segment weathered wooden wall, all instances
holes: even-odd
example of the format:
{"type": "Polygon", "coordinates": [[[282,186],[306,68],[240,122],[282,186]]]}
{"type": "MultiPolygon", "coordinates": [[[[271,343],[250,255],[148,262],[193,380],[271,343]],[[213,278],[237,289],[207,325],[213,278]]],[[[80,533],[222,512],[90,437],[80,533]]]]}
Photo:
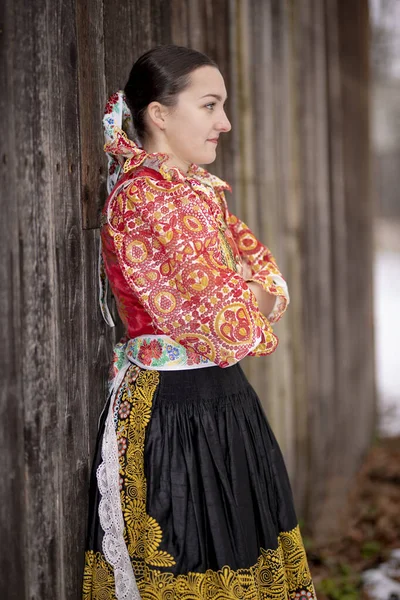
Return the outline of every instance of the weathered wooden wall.
{"type": "Polygon", "coordinates": [[[38,0],[34,3],[7,0],[0,5],[1,98],[1,189],[2,195],[0,324],[2,356],[0,477],[2,481],[0,595],[3,599],[74,600],[80,597],[89,472],[99,414],[104,403],[106,374],[116,333],[103,324],[97,305],[96,263],[98,243],[98,214],[105,197],[105,161],[102,150],[101,116],[107,95],[124,85],[134,59],[154,45],[171,42],[191,46],[207,53],[219,63],[229,92],[228,114],[234,126],[224,140],[213,171],[234,185],[230,206],[273,250],[289,282],[293,304],[277,329],[282,344],[272,358],[245,360],[246,371],[262,399],[285,454],[292,479],[299,514],[317,535],[328,534],[350,479],[370,441],[374,426],[373,344],[371,300],[372,214],[369,193],[368,82],[368,6],[364,0],[215,0],[128,2],[120,0],[38,0]]]}

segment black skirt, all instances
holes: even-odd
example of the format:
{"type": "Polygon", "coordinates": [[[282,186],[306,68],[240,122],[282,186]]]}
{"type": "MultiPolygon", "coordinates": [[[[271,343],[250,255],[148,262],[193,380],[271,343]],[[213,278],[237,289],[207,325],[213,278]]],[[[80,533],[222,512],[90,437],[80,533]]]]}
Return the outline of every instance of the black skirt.
{"type": "Polygon", "coordinates": [[[228,368],[210,367],[188,370],[161,371],[149,370],[130,364],[101,418],[90,486],[89,520],[83,589],[83,599],[140,598],[144,600],[195,600],[316,598],[295,512],[290,484],[281,451],[257,396],[238,363],[228,368]],[[118,455],[112,464],[112,447],[118,455]],[[108,491],[113,481],[114,495],[108,491]]]}

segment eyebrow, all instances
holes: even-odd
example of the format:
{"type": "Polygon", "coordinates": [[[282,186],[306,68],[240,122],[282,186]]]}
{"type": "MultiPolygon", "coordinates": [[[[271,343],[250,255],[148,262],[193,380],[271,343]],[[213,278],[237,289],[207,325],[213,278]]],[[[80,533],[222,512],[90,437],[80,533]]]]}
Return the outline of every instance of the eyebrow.
{"type": "MultiPolygon", "coordinates": [[[[220,101],[222,101],[222,97],[220,95],[211,93],[208,93],[201,97],[202,98],[210,96],[215,98],[220,101]]],[[[227,95],[225,100],[229,97],[227,95]]]]}

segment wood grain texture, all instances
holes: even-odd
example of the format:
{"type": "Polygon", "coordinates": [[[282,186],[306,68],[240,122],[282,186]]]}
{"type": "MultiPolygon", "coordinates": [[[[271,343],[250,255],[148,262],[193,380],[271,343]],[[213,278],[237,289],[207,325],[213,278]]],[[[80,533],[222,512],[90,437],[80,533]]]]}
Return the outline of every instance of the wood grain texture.
{"type": "Polygon", "coordinates": [[[80,147],[80,169],[83,228],[98,228],[100,212],[105,201],[107,193],[106,186],[106,164],[103,151],[104,137],[101,125],[106,101],[104,39],[103,0],[79,0],[76,4],[76,39],[69,47],[78,71],[80,147]]]}
{"type": "Polygon", "coordinates": [[[43,0],[31,5],[16,1],[14,5],[13,26],[24,43],[14,46],[13,80],[15,121],[15,150],[18,163],[14,191],[18,208],[20,299],[21,328],[19,333],[22,337],[20,379],[22,386],[24,441],[24,497],[26,519],[25,550],[26,593],[33,599],[60,597],[62,575],[60,559],[60,516],[58,500],[62,492],[60,486],[59,410],[64,400],[63,391],[58,389],[58,367],[57,342],[59,321],[57,307],[56,270],[56,246],[52,188],[51,183],[56,165],[53,160],[52,98],[53,74],[58,65],[51,62],[48,41],[49,8],[43,0]]]}
{"type": "Polygon", "coordinates": [[[2,284],[0,288],[0,345],[1,349],[0,374],[2,384],[0,394],[0,447],[1,451],[0,472],[1,487],[0,512],[0,538],[2,542],[0,552],[0,597],[15,600],[23,599],[28,578],[25,572],[27,518],[25,500],[24,427],[24,412],[23,383],[21,375],[22,363],[21,357],[22,345],[20,255],[21,240],[20,236],[15,184],[18,169],[16,159],[17,153],[15,133],[15,90],[13,84],[15,74],[15,52],[17,33],[14,24],[16,6],[3,2],[0,7],[0,61],[2,65],[0,72],[0,108],[3,115],[8,114],[9,120],[0,137],[0,182],[2,193],[0,228],[0,276],[2,284]]]}
{"type": "Polygon", "coordinates": [[[304,237],[307,266],[303,279],[303,293],[307,310],[303,313],[307,354],[306,372],[309,415],[309,452],[312,457],[312,474],[308,491],[308,504],[313,506],[314,511],[323,505],[324,486],[319,483],[327,480],[329,464],[336,445],[331,438],[332,416],[334,393],[334,350],[330,342],[333,338],[332,325],[332,301],[330,221],[329,173],[329,161],[327,137],[328,133],[327,119],[325,34],[322,5],[311,1],[304,3],[301,13],[297,10],[297,19],[300,30],[298,50],[297,54],[299,111],[299,134],[301,185],[304,216],[304,237]]]}
{"type": "Polygon", "coordinates": [[[373,407],[375,403],[374,390],[372,280],[373,250],[372,228],[374,211],[370,189],[369,103],[369,69],[368,58],[369,36],[368,4],[358,0],[350,5],[343,2],[338,2],[338,24],[339,58],[340,63],[343,125],[344,134],[342,144],[345,168],[344,179],[345,213],[347,230],[346,249],[348,259],[347,268],[347,289],[348,309],[351,322],[351,335],[348,339],[349,365],[349,387],[348,392],[353,406],[353,418],[348,430],[348,439],[351,439],[351,429],[357,424],[359,432],[351,445],[350,454],[354,463],[360,460],[366,444],[371,440],[374,416],[373,407]],[[351,34],[349,19],[358,24],[356,37],[351,34]]]}
{"type": "MultiPolygon", "coordinates": [[[[98,204],[97,181],[88,167],[95,167],[95,146],[98,142],[93,115],[89,115],[87,108],[99,106],[94,93],[95,87],[85,89],[86,98],[82,98],[82,85],[78,86],[79,80],[91,78],[78,65],[75,4],[73,0],[64,1],[52,5],[48,20],[49,51],[56,69],[51,69],[51,124],[52,140],[50,160],[54,166],[50,183],[51,189],[56,260],[54,279],[55,294],[57,301],[57,339],[56,351],[58,372],[57,387],[58,420],[57,433],[58,453],[58,484],[57,507],[60,532],[57,542],[60,556],[58,570],[61,576],[59,596],[63,598],[78,598],[80,594],[84,555],[81,540],[85,538],[86,528],[87,496],[84,492],[89,476],[86,455],[90,448],[89,439],[88,406],[91,393],[99,398],[104,387],[101,378],[94,385],[88,386],[88,357],[94,349],[87,343],[88,316],[97,305],[96,290],[85,285],[85,273],[96,256],[86,257],[83,250],[84,218],[81,202],[85,205],[88,198],[81,194],[83,177],[86,186],[93,185],[92,201],[94,209],[98,204]],[[83,115],[87,129],[84,138],[80,138],[79,119],[83,115]],[[85,162],[78,167],[82,140],[83,146],[81,157],[85,162]],[[52,31],[57,31],[58,35],[52,35],[52,31]],[[93,149],[93,160],[89,155],[93,149]]],[[[96,52],[92,42],[92,53],[96,52]]]]}

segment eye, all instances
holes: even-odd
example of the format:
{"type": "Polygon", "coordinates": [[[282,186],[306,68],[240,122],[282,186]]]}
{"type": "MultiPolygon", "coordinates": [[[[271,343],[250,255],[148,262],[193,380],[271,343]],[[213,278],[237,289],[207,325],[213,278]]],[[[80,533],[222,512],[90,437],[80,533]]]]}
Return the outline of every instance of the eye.
{"type": "Polygon", "coordinates": [[[213,110],[213,109],[216,104],[215,102],[212,102],[204,106],[209,110],[213,110]],[[211,108],[211,109],[209,108],[210,106],[211,108]]]}

